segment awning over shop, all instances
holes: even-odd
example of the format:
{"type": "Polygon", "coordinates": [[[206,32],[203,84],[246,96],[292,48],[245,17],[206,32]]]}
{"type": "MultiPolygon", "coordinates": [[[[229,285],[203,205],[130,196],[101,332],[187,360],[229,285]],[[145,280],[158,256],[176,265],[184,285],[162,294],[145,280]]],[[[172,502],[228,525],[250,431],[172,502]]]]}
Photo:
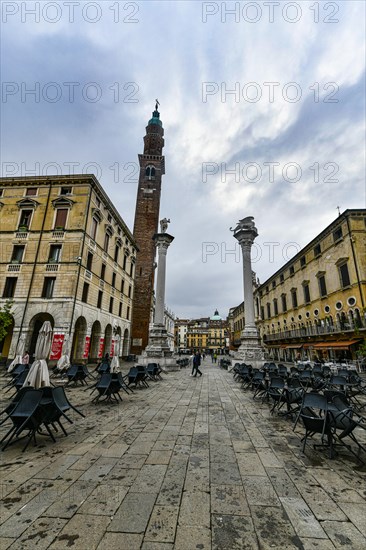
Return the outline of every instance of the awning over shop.
{"type": "Polygon", "coordinates": [[[312,345],[313,349],[348,349],[350,346],[359,342],[359,340],[347,340],[349,341],[328,342],[315,343],[312,345]]]}
{"type": "Polygon", "coordinates": [[[265,343],[265,346],[268,348],[281,348],[286,347],[286,346],[275,344],[271,344],[265,343]]]}
{"type": "Polygon", "coordinates": [[[286,345],[285,348],[288,349],[301,349],[303,346],[304,345],[300,343],[298,344],[286,345]]]}

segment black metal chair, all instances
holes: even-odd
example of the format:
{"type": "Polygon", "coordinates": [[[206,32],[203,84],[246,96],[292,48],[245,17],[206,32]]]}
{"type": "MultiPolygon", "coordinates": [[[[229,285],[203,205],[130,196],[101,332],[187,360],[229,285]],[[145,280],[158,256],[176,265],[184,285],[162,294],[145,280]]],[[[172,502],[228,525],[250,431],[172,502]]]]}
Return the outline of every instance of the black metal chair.
{"type": "Polygon", "coordinates": [[[322,371],[325,378],[329,378],[331,376],[332,372],[330,367],[325,365],[322,365],[322,371]]]}
{"type": "Polygon", "coordinates": [[[153,380],[154,381],[162,380],[162,378],[160,374],[162,371],[158,364],[156,363],[149,363],[146,367],[146,372],[149,378],[153,380]]]}
{"type": "Polygon", "coordinates": [[[275,376],[273,376],[270,380],[267,390],[267,394],[268,398],[273,400],[273,404],[270,410],[270,412],[272,415],[276,407],[278,407],[281,402],[285,402],[286,399],[284,393],[285,382],[283,378],[275,376]]]}
{"type": "Polygon", "coordinates": [[[104,361],[100,363],[95,370],[101,375],[105,373],[106,373],[110,372],[110,363],[104,361]]]}
{"type": "Polygon", "coordinates": [[[91,393],[92,393],[97,390],[98,394],[92,401],[96,404],[98,402],[100,398],[104,397],[108,397],[108,390],[111,380],[111,374],[109,373],[104,373],[96,383],[91,393]]]}
{"type": "Polygon", "coordinates": [[[277,375],[278,373],[278,369],[275,363],[269,363],[269,364],[265,370],[267,371],[269,375],[277,375]]]}
{"type": "Polygon", "coordinates": [[[354,412],[347,399],[346,396],[341,394],[333,396],[331,405],[329,405],[332,424],[335,428],[335,434],[340,444],[346,447],[360,462],[364,463],[357,453],[354,452],[351,446],[347,444],[343,441],[345,437],[350,437],[353,442],[359,447],[359,454],[361,450],[366,453],[366,448],[357,440],[355,433],[356,428],[362,428],[366,430],[366,419],[354,412]],[[341,433],[338,433],[337,430],[341,430],[341,433]]]}
{"type": "Polygon", "coordinates": [[[309,369],[305,369],[299,373],[299,379],[302,386],[306,391],[312,384],[313,378],[312,371],[309,369]]]}
{"type": "Polygon", "coordinates": [[[65,413],[67,411],[71,409],[84,418],[86,417],[81,411],[71,404],[67,397],[64,387],[60,386],[52,389],[52,395],[55,405],[62,413],[65,418],[71,423],[72,422],[65,413]]]}
{"type": "Polygon", "coordinates": [[[284,399],[279,403],[278,408],[278,414],[285,417],[290,417],[292,418],[294,414],[299,412],[301,407],[302,402],[305,391],[300,382],[298,378],[289,378],[284,388],[284,399]],[[284,404],[286,405],[286,411],[280,412],[284,404]]]}
{"type": "Polygon", "coordinates": [[[253,370],[251,365],[242,364],[240,368],[239,375],[239,377],[241,381],[241,389],[246,389],[250,386],[252,379],[253,374],[253,370]]]}
{"type": "Polygon", "coordinates": [[[16,378],[26,370],[29,370],[30,367],[29,364],[25,365],[26,364],[18,364],[20,363],[16,364],[12,371],[8,374],[13,378],[16,378]]]}
{"type": "Polygon", "coordinates": [[[85,385],[85,379],[87,378],[88,374],[85,370],[85,366],[82,364],[74,364],[70,366],[71,367],[67,370],[66,375],[69,381],[66,383],[66,387],[67,386],[72,383],[76,384],[75,385],[79,382],[83,385],[85,385]]]}
{"type": "Polygon", "coordinates": [[[254,369],[253,374],[251,381],[251,387],[254,392],[253,399],[257,397],[261,397],[266,393],[265,372],[260,370],[255,370],[254,369]]]}
{"type": "Polygon", "coordinates": [[[136,368],[138,372],[139,376],[138,384],[142,383],[145,387],[149,387],[149,386],[147,381],[148,377],[145,366],[141,365],[136,365],[136,368]]]}
{"type": "Polygon", "coordinates": [[[148,376],[148,378],[152,380],[153,381],[157,381],[157,379],[155,375],[155,371],[156,369],[155,364],[148,364],[146,367],[146,372],[148,376]]]}
{"type": "Polygon", "coordinates": [[[299,413],[299,417],[302,421],[305,428],[305,434],[301,441],[303,443],[302,452],[304,452],[308,437],[317,434],[321,434],[321,444],[313,444],[314,448],[323,447],[329,447],[329,458],[333,458],[333,439],[334,427],[328,414],[328,405],[327,398],[323,395],[311,392],[309,393],[305,393],[302,405],[299,413]],[[325,435],[327,438],[327,445],[324,445],[324,441],[325,435]]]}
{"type": "Polygon", "coordinates": [[[58,425],[66,436],[68,435],[60,420],[63,415],[71,424],[73,422],[55,405],[53,391],[56,388],[50,387],[43,387],[42,390],[42,397],[38,413],[40,416],[39,420],[44,424],[48,432],[51,436],[54,441],[55,441],[50,430],[51,425],[56,432],[58,431],[56,424],[58,425]]]}
{"type": "Polygon", "coordinates": [[[283,378],[287,378],[288,377],[288,373],[287,368],[286,366],[282,364],[278,364],[277,368],[278,370],[278,375],[283,378]]]}
{"type": "Polygon", "coordinates": [[[28,386],[21,388],[14,396],[11,402],[4,410],[0,412],[0,417],[4,414],[6,415],[4,419],[0,421],[0,425],[4,424],[10,417],[10,414],[15,408],[25,393],[30,390],[33,390],[33,388],[29,386],[28,386]]]}
{"type": "MultiPolygon", "coordinates": [[[[6,441],[6,443],[2,449],[3,451],[10,445],[14,438],[19,436],[26,429],[28,433],[27,435],[28,439],[26,444],[22,451],[24,452],[28,446],[29,442],[33,438],[36,445],[36,440],[35,435],[42,422],[39,417],[35,414],[42,398],[42,390],[29,389],[29,391],[25,392],[20,400],[12,411],[10,411],[9,417],[13,423],[12,427],[1,440],[0,445],[6,441]]],[[[50,434],[53,439],[52,433],[50,434]]]]}
{"type": "Polygon", "coordinates": [[[316,376],[323,375],[323,371],[322,366],[320,363],[315,363],[312,369],[312,372],[314,376],[316,376]]]}
{"type": "Polygon", "coordinates": [[[339,368],[338,371],[338,376],[342,376],[346,378],[348,382],[349,379],[350,373],[350,371],[346,368],[339,368]]]}

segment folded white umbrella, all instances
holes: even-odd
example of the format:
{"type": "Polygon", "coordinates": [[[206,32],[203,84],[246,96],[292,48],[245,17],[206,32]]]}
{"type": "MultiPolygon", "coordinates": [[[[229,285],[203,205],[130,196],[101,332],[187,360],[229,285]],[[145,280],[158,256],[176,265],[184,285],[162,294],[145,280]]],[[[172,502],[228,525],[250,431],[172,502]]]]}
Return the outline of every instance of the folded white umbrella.
{"type": "Polygon", "coordinates": [[[115,372],[120,372],[119,356],[120,344],[120,337],[117,333],[115,340],[114,355],[112,358],[110,368],[110,372],[114,373],[115,372]]]}
{"type": "Polygon", "coordinates": [[[67,370],[70,366],[70,359],[68,355],[62,355],[58,361],[57,364],[57,370],[62,371],[67,370]]]}
{"type": "Polygon", "coordinates": [[[49,321],[45,321],[41,328],[37,339],[35,351],[35,360],[30,369],[23,386],[31,386],[37,389],[46,386],[50,386],[50,382],[47,361],[50,352],[52,339],[52,327],[49,321]]]}
{"type": "Polygon", "coordinates": [[[66,336],[65,341],[64,339],[62,351],[63,355],[60,358],[57,363],[57,368],[60,372],[61,371],[67,370],[70,366],[71,362],[70,361],[70,345],[69,336],[66,336]]]}
{"type": "Polygon", "coordinates": [[[8,367],[8,372],[11,372],[17,364],[22,364],[22,359],[24,354],[25,348],[25,337],[22,335],[19,339],[16,350],[16,355],[15,357],[8,367]]]}

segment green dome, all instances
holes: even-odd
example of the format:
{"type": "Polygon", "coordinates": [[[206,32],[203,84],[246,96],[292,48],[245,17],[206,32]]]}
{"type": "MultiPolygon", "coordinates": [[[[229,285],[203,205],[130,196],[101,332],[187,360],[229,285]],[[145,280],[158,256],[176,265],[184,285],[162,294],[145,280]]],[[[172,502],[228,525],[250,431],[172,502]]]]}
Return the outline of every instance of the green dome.
{"type": "Polygon", "coordinates": [[[211,318],[210,316],[210,320],[217,321],[223,320],[222,319],[222,318],[219,314],[218,310],[216,309],[214,314],[211,318]]]}
{"type": "Polygon", "coordinates": [[[160,114],[156,109],[152,114],[152,118],[149,120],[148,125],[152,125],[155,124],[161,126],[162,126],[162,122],[160,119],[160,114]]]}

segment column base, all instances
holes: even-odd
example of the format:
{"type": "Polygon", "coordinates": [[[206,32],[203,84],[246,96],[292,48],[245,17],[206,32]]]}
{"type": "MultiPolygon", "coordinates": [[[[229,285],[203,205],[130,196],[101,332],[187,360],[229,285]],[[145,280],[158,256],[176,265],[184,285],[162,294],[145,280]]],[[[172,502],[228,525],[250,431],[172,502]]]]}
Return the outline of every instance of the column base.
{"type": "Polygon", "coordinates": [[[251,364],[253,368],[261,368],[265,361],[265,353],[263,349],[260,344],[260,341],[256,327],[246,327],[243,331],[241,335],[241,343],[237,351],[234,355],[234,359],[238,361],[243,362],[247,364],[251,364]]]}
{"type": "Polygon", "coordinates": [[[181,369],[177,363],[177,357],[175,357],[168,344],[168,338],[166,328],[162,325],[154,325],[149,334],[149,342],[142,354],[138,356],[138,363],[144,365],[151,363],[158,363],[163,371],[173,371],[181,369]]]}

